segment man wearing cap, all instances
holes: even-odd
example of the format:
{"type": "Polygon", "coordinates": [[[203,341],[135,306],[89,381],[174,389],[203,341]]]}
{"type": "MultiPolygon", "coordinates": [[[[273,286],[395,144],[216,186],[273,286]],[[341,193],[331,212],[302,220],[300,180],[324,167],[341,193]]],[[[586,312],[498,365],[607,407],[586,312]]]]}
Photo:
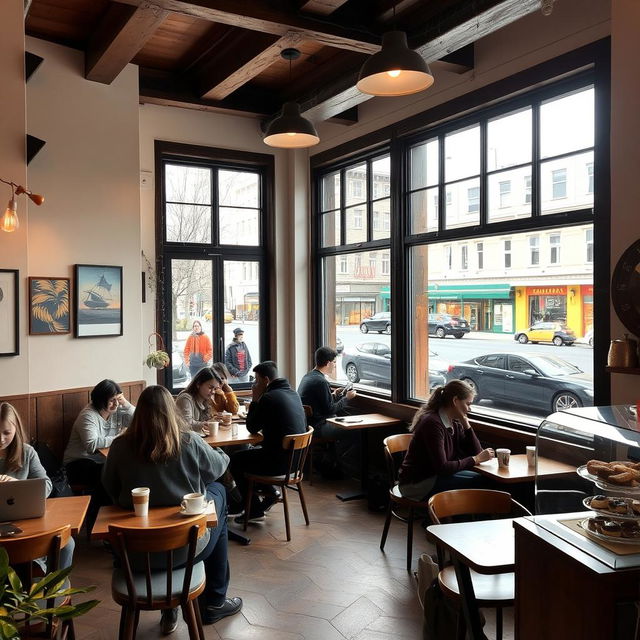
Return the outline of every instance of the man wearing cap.
{"type": "Polygon", "coordinates": [[[244,330],[238,327],[233,330],[234,336],[231,344],[227,347],[225,355],[225,364],[231,375],[230,382],[248,382],[252,363],[248,348],[244,342],[244,330]]]}

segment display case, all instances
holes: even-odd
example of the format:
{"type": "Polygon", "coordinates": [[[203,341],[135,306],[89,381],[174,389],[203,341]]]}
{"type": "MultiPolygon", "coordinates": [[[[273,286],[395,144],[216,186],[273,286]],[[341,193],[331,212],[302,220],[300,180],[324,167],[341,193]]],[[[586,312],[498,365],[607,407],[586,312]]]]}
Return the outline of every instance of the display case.
{"type": "Polygon", "coordinates": [[[535,520],[537,524],[613,568],[640,566],[640,429],[636,405],[618,405],[603,407],[588,407],[557,412],[547,417],[538,428],[536,440],[535,520]],[[545,460],[565,463],[570,471],[552,474],[544,473],[545,460]]]}

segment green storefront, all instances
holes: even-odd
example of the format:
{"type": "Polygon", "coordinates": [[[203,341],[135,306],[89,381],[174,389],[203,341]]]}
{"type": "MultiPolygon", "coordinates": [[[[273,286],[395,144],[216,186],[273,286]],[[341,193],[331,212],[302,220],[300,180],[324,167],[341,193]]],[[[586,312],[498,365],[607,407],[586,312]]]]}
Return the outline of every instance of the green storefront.
{"type": "Polygon", "coordinates": [[[505,283],[500,283],[459,285],[433,283],[428,286],[429,313],[446,313],[463,317],[467,320],[474,331],[485,331],[499,333],[510,333],[514,332],[513,298],[512,285],[505,283]]]}

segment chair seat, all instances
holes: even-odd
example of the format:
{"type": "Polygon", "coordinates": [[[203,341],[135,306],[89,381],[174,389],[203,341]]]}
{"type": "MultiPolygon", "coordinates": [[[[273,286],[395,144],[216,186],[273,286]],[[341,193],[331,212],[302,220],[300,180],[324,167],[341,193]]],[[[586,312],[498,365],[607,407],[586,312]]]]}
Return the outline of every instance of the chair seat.
{"type": "MultiPolygon", "coordinates": [[[[125,574],[121,568],[115,568],[112,575],[112,594],[115,600],[128,600],[128,593],[125,574]]],[[[156,571],[152,573],[151,588],[154,601],[166,600],[167,571],[156,571]]],[[[204,588],[205,580],[204,562],[194,563],[189,589],[190,593],[200,588],[204,588]]],[[[185,573],[185,568],[179,568],[172,571],[172,589],[171,598],[177,598],[181,595],[185,573]]],[[[144,574],[136,573],[134,577],[134,585],[138,602],[147,598],[147,588],[144,574]]]]}
{"type": "MultiPolygon", "coordinates": [[[[470,569],[475,596],[479,606],[493,607],[498,606],[512,606],[514,601],[515,580],[513,572],[490,575],[480,574],[470,569]]],[[[454,566],[448,566],[439,572],[438,579],[440,587],[444,594],[453,599],[457,599],[461,597],[454,566]]]]}
{"type": "Polygon", "coordinates": [[[405,497],[400,493],[398,485],[394,485],[394,486],[390,491],[390,497],[394,503],[411,508],[422,508],[427,509],[427,501],[420,501],[405,497]]]}
{"type": "MultiPolygon", "coordinates": [[[[286,479],[286,475],[260,475],[245,473],[245,477],[259,483],[270,484],[284,483],[286,479]]],[[[300,476],[295,479],[292,475],[289,479],[289,484],[294,484],[301,481],[303,477],[301,473],[300,476]]]]}

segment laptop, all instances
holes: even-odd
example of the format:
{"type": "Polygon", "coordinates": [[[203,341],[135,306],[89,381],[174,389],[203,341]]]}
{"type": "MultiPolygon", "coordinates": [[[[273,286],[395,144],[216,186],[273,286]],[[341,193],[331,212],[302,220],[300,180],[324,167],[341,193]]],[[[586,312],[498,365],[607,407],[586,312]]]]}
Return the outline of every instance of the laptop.
{"type": "Polygon", "coordinates": [[[35,518],[43,516],[45,512],[46,488],[46,478],[35,478],[34,479],[0,482],[0,522],[13,521],[23,519],[35,518]]]}

